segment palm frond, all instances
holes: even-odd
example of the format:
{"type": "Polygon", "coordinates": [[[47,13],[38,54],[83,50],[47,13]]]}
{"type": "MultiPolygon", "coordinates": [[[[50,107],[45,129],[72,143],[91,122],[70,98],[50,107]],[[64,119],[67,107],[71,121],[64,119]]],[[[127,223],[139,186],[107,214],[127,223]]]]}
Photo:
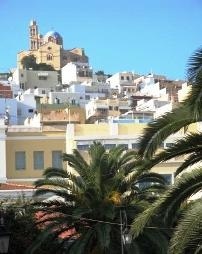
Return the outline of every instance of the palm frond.
{"type": "Polygon", "coordinates": [[[144,211],[140,216],[136,218],[132,224],[131,231],[136,238],[143,230],[146,225],[148,225],[152,218],[156,214],[160,214],[163,216],[164,220],[168,225],[172,225],[172,218],[174,218],[174,215],[182,203],[188,199],[192,195],[196,193],[202,189],[202,168],[197,168],[188,173],[184,173],[180,178],[176,180],[175,184],[168,189],[168,191],[164,192],[156,202],[152,204],[150,208],[144,211]]]}
{"type": "Polygon", "coordinates": [[[58,188],[54,189],[41,188],[37,189],[36,194],[34,194],[34,197],[39,197],[40,195],[40,197],[44,196],[44,198],[47,194],[51,195],[49,194],[55,195],[60,198],[62,198],[67,201],[69,201],[69,202],[78,200],[78,197],[80,196],[70,193],[69,191],[62,189],[56,189],[58,188]]]}
{"type": "Polygon", "coordinates": [[[49,191],[51,194],[51,191],[56,189],[64,191],[64,190],[69,191],[70,191],[73,193],[80,193],[80,189],[76,184],[71,181],[67,179],[59,178],[47,178],[49,179],[43,178],[45,179],[40,179],[35,182],[36,190],[34,195],[37,196],[40,191],[41,186],[42,187],[47,190],[47,194],[49,191]]]}
{"type": "Polygon", "coordinates": [[[167,183],[164,177],[160,174],[153,172],[146,172],[142,174],[141,174],[134,183],[134,184],[143,183],[156,183],[164,185],[168,184],[167,183]]]}
{"type": "Polygon", "coordinates": [[[181,173],[186,169],[191,166],[192,166],[196,164],[202,160],[202,151],[197,151],[199,152],[195,152],[189,156],[188,156],[186,160],[184,160],[184,162],[177,168],[175,173],[175,177],[179,175],[181,173]]]}
{"type": "Polygon", "coordinates": [[[157,119],[149,123],[147,127],[145,128],[139,144],[140,146],[139,153],[144,159],[151,158],[154,153],[155,153],[157,149],[166,138],[172,134],[175,133],[185,126],[189,125],[195,121],[193,118],[191,113],[188,107],[185,106],[174,109],[172,112],[169,112],[157,119]]]}
{"type": "Polygon", "coordinates": [[[190,82],[194,82],[195,81],[197,76],[198,76],[198,74],[202,69],[202,47],[201,47],[197,49],[192,55],[189,59],[188,62],[187,75],[188,79],[190,82]]]}
{"type": "Polygon", "coordinates": [[[79,175],[84,179],[88,180],[90,175],[89,171],[89,167],[86,161],[82,156],[78,150],[74,149],[73,152],[73,154],[63,154],[63,160],[67,162],[70,167],[74,169],[77,173],[79,175]]]}
{"type": "Polygon", "coordinates": [[[44,176],[47,178],[55,177],[68,178],[69,178],[69,174],[66,170],[58,168],[50,167],[48,167],[48,168],[44,170],[43,175],[44,176]]]}
{"type": "Polygon", "coordinates": [[[170,254],[181,254],[185,253],[187,248],[190,250],[190,253],[195,253],[195,252],[202,242],[202,199],[200,199],[192,205],[185,213],[180,221],[176,229],[172,238],[171,239],[169,251],[170,254]]]}
{"type": "Polygon", "coordinates": [[[147,161],[147,168],[149,169],[161,162],[169,160],[176,157],[184,155],[188,155],[192,153],[197,155],[201,152],[202,144],[202,134],[200,133],[191,133],[189,134],[188,134],[183,138],[177,141],[176,142],[175,144],[159,153],[155,156],[149,161],[147,161]]]}
{"type": "Polygon", "coordinates": [[[110,243],[110,239],[111,225],[107,224],[99,223],[97,223],[95,227],[96,232],[98,235],[100,249],[101,249],[105,250],[108,249],[110,243]]]}
{"type": "Polygon", "coordinates": [[[72,243],[67,250],[67,253],[70,254],[77,254],[90,253],[89,245],[90,246],[91,246],[90,242],[91,242],[94,236],[94,231],[91,229],[88,230],[88,231],[81,235],[77,238],[72,243]]]}

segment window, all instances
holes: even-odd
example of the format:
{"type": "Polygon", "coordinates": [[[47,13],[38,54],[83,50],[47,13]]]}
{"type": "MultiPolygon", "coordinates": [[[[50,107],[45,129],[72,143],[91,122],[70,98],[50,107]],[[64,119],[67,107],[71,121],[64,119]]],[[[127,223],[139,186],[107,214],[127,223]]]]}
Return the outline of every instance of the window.
{"type": "Polygon", "coordinates": [[[62,151],[52,151],[52,167],[57,168],[62,168],[62,151]]]}
{"type": "Polygon", "coordinates": [[[25,77],[24,76],[21,72],[21,77],[25,77]]]}
{"type": "Polygon", "coordinates": [[[173,146],[175,144],[173,143],[166,143],[166,147],[168,148],[173,146]]]}
{"type": "Polygon", "coordinates": [[[126,78],[129,82],[130,78],[128,75],[126,78]]]}
{"type": "Polygon", "coordinates": [[[108,149],[106,150],[111,149],[117,146],[116,145],[116,144],[104,144],[105,149],[108,149]]]}
{"type": "Polygon", "coordinates": [[[44,90],[42,90],[42,94],[45,94],[47,92],[44,90]]]}
{"type": "Polygon", "coordinates": [[[111,106],[109,106],[109,110],[113,110],[113,107],[111,106]]]}
{"type": "Polygon", "coordinates": [[[128,144],[120,144],[121,145],[118,145],[126,150],[128,150],[128,144]]]}
{"type": "Polygon", "coordinates": [[[32,109],[28,109],[28,113],[33,113],[35,111],[32,109]]]}
{"type": "Polygon", "coordinates": [[[138,150],[139,148],[139,143],[132,143],[132,149],[138,150]]]}
{"type": "Polygon", "coordinates": [[[47,76],[39,76],[39,78],[38,76],[39,80],[47,80],[47,76]]]}
{"type": "Polygon", "coordinates": [[[114,109],[116,111],[120,110],[119,109],[118,106],[115,106],[114,109]]]}
{"type": "Polygon", "coordinates": [[[164,143],[163,141],[160,145],[160,148],[164,148],[164,143]]]}
{"type": "Polygon", "coordinates": [[[88,150],[89,149],[89,145],[87,144],[85,145],[77,145],[77,149],[80,150],[88,150]]]}
{"type": "Polygon", "coordinates": [[[165,179],[167,184],[171,184],[172,182],[172,174],[161,174],[164,178],[165,179]]]}
{"type": "Polygon", "coordinates": [[[124,80],[124,76],[121,76],[121,80],[124,80]]]}
{"type": "Polygon", "coordinates": [[[17,115],[20,116],[22,115],[22,110],[23,109],[19,108],[17,110],[17,115]]]}
{"type": "Polygon", "coordinates": [[[20,88],[24,90],[25,88],[25,87],[24,83],[20,83],[20,88]]]}
{"type": "Polygon", "coordinates": [[[34,151],[33,155],[34,163],[34,169],[43,169],[44,167],[44,152],[42,151],[34,151]]]}
{"type": "Polygon", "coordinates": [[[53,60],[53,56],[50,54],[48,54],[47,57],[47,61],[52,61],[53,60]]]}
{"type": "Polygon", "coordinates": [[[26,167],[26,161],[25,152],[23,151],[17,151],[19,152],[15,152],[15,164],[16,170],[24,170],[26,167]]]}

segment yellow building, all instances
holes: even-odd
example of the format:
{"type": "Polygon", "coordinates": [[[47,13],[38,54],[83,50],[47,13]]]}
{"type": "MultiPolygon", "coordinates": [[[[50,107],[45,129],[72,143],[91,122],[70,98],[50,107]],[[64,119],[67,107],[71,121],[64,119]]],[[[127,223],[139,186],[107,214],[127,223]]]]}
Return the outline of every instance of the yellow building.
{"type": "Polygon", "coordinates": [[[38,30],[38,26],[36,21],[31,21],[29,27],[29,43],[30,47],[29,50],[19,52],[17,56],[17,67],[22,70],[22,66],[21,62],[22,58],[26,56],[33,55],[36,57],[36,63],[45,63],[53,66],[55,70],[59,70],[69,62],[77,62],[88,63],[88,57],[86,56],[83,48],[74,48],[66,51],[63,47],[63,38],[59,33],[54,31],[50,31],[44,35],[39,34],[38,30]]]}
{"type": "MultiPolygon", "coordinates": [[[[103,123],[101,124],[67,124],[66,128],[60,128],[60,126],[27,127],[25,126],[9,126],[6,131],[6,126],[0,126],[0,144],[1,158],[0,165],[1,169],[0,174],[0,182],[9,182],[21,184],[29,184],[41,177],[45,168],[53,166],[56,167],[66,167],[66,163],[62,162],[61,156],[63,152],[71,153],[74,148],[78,149],[86,159],[89,146],[91,144],[95,141],[99,141],[108,149],[120,144],[126,149],[138,149],[138,140],[145,126],[144,124],[119,124],[115,123],[111,124],[103,123]]],[[[184,158],[178,158],[159,165],[154,168],[153,171],[163,174],[169,181],[173,181],[173,174],[177,166],[181,163],[184,158]]],[[[180,135],[180,132],[178,136],[174,136],[164,142],[164,147],[167,147],[180,135]]]]}
{"type": "MultiPolygon", "coordinates": [[[[146,124],[132,123],[127,124],[123,123],[119,124],[119,123],[102,123],[98,124],[86,124],[72,125],[74,124],[67,125],[66,140],[66,152],[71,153],[72,149],[78,149],[83,156],[88,160],[88,153],[87,153],[89,146],[95,141],[101,142],[107,150],[117,145],[121,145],[127,150],[133,149],[137,150],[139,146],[139,139],[143,132],[143,130],[146,126],[146,124]]],[[[173,182],[174,178],[174,173],[177,167],[181,164],[185,157],[178,157],[154,167],[152,171],[162,174],[169,182],[173,182]]],[[[185,132],[181,131],[166,139],[162,145],[164,148],[168,147],[172,144],[178,139],[182,138],[185,132]]]]}

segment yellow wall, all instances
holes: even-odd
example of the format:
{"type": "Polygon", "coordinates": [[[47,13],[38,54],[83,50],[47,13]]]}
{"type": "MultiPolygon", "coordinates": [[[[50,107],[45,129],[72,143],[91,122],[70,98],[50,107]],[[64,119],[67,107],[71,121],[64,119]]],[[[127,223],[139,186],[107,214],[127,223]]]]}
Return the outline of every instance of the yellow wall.
{"type": "Polygon", "coordinates": [[[105,136],[112,135],[134,135],[141,134],[143,130],[144,126],[145,127],[147,126],[144,124],[135,124],[137,123],[131,124],[118,124],[118,133],[110,133],[110,124],[102,123],[98,124],[76,124],[75,127],[75,136],[84,136],[84,140],[85,138],[85,136],[94,136],[94,135],[98,136],[107,135],[105,136]]]}
{"type": "MultiPolygon", "coordinates": [[[[47,128],[35,130],[33,129],[29,131],[27,128],[22,129],[18,128],[14,131],[9,130],[7,134],[6,147],[7,169],[7,177],[9,181],[17,181],[21,178],[21,182],[26,182],[35,178],[39,178],[42,176],[43,170],[35,170],[33,167],[33,151],[44,151],[44,168],[52,166],[52,151],[57,151],[59,150],[63,152],[71,153],[73,148],[77,148],[77,144],[89,144],[96,140],[102,141],[105,144],[113,142],[119,144],[121,143],[130,145],[129,149],[131,149],[131,145],[141,134],[145,126],[144,124],[116,124],[112,125],[103,123],[103,124],[74,124],[67,125],[67,132],[56,127],[54,128],[47,128]],[[26,170],[15,170],[15,151],[26,151],[26,170]]],[[[177,166],[179,166],[183,158],[167,163],[163,163],[153,168],[153,171],[164,174],[173,174],[177,166]]],[[[81,151],[82,155],[87,159],[88,155],[87,151],[81,151]]]]}
{"type": "Polygon", "coordinates": [[[39,169],[37,169],[37,170],[33,168],[33,152],[36,151],[44,151],[44,168],[46,168],[52,166],[52,151],[59,150],[60,150],[65,153],[65,137],[63,134],[63,138],[57,138],[52,139],[51,136],[44,137],[40,136],[30,136],[25,139],[21,137],[22,139],[17,138],[19,139],[12,138],[8,140],[7,140],[6,144],[7,170],[7,178],[10,179],[14,179],[37,178],[42,176],[43,170],[39,169]],[[15,152],[17,152],[18,151],[25,151],[26,153],[26,169],[24,170],[16,170],[15,165],[15,152]]]}
{"type": "Polygon", "coordinates": [[[22,69],[21,61],[24,56],[33,55],[36,57],[36,62],[39,63],[44,63],[49,64],[53,66],[55,70],[60,70],[61,66],[61,46],[56,44],[52,42],[50,42],[43,45],[37,50],[33,50],[23,51],[19,53],[18,54],[18,68],[22,69]],[[47,55],[50,54],[54,57],[53,58],[52,61],[47,61],[47,55]],[[49,48],[51,49],[48,49],[49,48]]]}
{"type": "Polygon", "coordinates": [[[143,130],[146,126],[145,124],[120,124],[118,125],[119,129],[119,135],[136,135],[140,134],[138,135],[142,134],[143,130]]]}
{"type": "Polygon", "coordinates": [[[109,132],[109,125],[107,124],[83,124],[79,125],[75,125],[75,136],[84,136],[84,140],[85,138],[85,136],[92,136],[107,135],[109,132]]]}

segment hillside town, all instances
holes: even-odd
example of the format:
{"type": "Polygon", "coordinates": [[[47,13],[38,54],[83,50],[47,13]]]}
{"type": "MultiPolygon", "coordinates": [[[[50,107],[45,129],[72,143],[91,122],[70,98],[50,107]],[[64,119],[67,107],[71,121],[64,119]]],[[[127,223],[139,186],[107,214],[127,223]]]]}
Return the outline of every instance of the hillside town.
{"type": "MultiPolygon", "coordinates": [[[[160,74],[149,73],[144,75],[127,71],[107,74],[102,70],[95,72],[90,64],[83,48],[75,48],[67,50],[63,48],[63,38],[58,32],[50,31],[43,35],[39,34],[37,21],[31,20],[29,26],[29,49],[17,53],[17,67],[9,73],[0,73],[0,91],[1,153],[2,157],[1,164],[1,181],[20,184],[25,183],[31,184],[35,180],[42,175],[43,169],[49,166],[62,166],[61,153],[66,152],[71,152],[74,147],[85,153],[94,140],[100,141],[108,149],[121,144],[127,149],[138,149],[138,139],[145,125],[152,120],[177,107],[178,103],[186,98],[189,88],[187,82],[182,80],[171,80],[160,74]],[[42,65],[39,69],[35,67],[42,65]]],[[[176,167],[176,160],[163,168],[156,168],[157,172],[164,174],[168,181],[173,182],[173,173],[176,167]]],[[[162,145],[170,146],[177,137],[172,137],[162,145]]]]}
{"type": "Polygon", "coordinates": [[[161,74],[151,72],[142,74],[127,70],[106,74],[104,70],[95,71],[84,48],[63,49],[64,39],[60,33],[53,30],[43,35],[39,33],[39,26],[36,20],[31,20],[28,27],[28,49],[16,53],[16,67],[7,72],[0,73],[0,151],[1,155],[0,166],[0,230],[4,225],[4,218],[8,225],[14,224],[13,231],[5,235],[16,237],[17,246],[12,239],[10,249],[14,252],[8,252],[8,242],[7,249],[0,253],[19,253],[26,248],[26,253],[77,254],[116,254],[133,253],[164,254],[168,253],[175,254],[201,253],[201,222],[193,226],[196,217],[200,221],[201,211],[201,189],[202,185],[201,170],[201,116],[200,112],[201,104],[201,68],[191,69],[191,78],[187,80],[172,80],[161,74]],[[197,233],[189,233],[190,240],[182,245],[184,233],[178,225],[187,224],[197,233]],[[26,229],[19,234],[18,218],[22,219],[22,227],[26,229]],[[27,240],[23,242],[19,235],[22,234],[27,240]],[[190,208],[195,212],[186,216],[190,208]],[[184,222],[181,218],[191,218],[195,218],[184,222]],[[25,245],[17,251],[17,247],[25,245]],[[180,252],[183,246],[185,252],[180,252]]]}

